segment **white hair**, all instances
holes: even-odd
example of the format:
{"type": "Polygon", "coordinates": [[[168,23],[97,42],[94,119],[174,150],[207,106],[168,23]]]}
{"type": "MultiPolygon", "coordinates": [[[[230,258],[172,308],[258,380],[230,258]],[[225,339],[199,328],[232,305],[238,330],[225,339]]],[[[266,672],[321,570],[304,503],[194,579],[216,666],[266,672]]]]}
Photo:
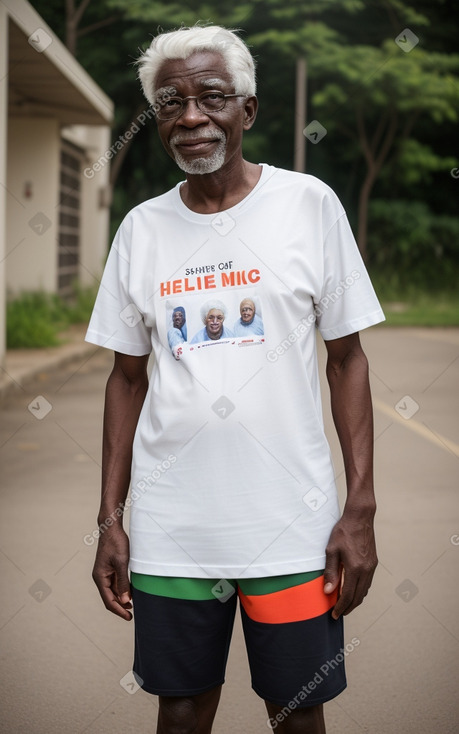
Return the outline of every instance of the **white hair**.
{"type": "Polygon", "coordinates": [[[209,300],[203,304],[200,310],[201,318],[204,324],[206,323],[206,319],[209,312],[214,309],[220,310],[223,314],[225,320],[227,313],[227,309],[225,305],[221,301],[216,299],[211,299],[213,300],[209,300]]]}
{"type": "Polygon", "coordinates": [[[186,59],[196,52],[203,51],[210,51],[220,53],[224,59],[226,66],[234,85],[234,93],[250,96],[255,95],[256,91],[255,68],[254,60],[246,44],[236,35],[234,31],[220,26],[195,27],[183,27],[177,30],[160,34],[154,38],[150,46],[140,57],[137,62],[139,69],[138,74],[144,94],[150,104],[155,105],[156,80],[160,67],[168,59],[186,59]]]}

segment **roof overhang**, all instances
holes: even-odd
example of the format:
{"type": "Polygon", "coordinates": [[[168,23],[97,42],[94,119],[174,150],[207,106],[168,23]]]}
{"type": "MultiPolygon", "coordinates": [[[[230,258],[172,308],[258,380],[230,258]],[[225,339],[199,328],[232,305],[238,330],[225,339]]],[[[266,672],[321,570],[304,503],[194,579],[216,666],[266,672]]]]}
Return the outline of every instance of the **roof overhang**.
{"type": "Polygon", "coordinates": [[[8,82],[9,116],[28,116],[55,117],[64,125],[86,124],[93,125],[107,125],[113,121],[113,103],[81,66],[44,21],[26,0],[1,0],[9,15],[9,41],[8,82]]]}

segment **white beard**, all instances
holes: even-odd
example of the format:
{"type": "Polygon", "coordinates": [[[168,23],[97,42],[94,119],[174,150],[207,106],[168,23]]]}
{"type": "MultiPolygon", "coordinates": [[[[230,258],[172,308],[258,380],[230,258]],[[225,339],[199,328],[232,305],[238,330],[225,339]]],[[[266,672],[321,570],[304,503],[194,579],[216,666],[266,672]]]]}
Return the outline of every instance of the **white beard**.
{"type": "Polygon", "coordinates": [[[206,131],[199,134],[196,139],[208,138],[211,139],[218,139],[218,144],[214,152],[209,156],[188,160],[184,158],[176,148],[176,143],[187,140],[191,142],[192,138],[185,136],[177,136],[170,141],[170,146],[177,164],[181,170],[188,174],[202,175],[215,172],[223,166],[226,154],[226,137],[223,131],[206,131]]]}

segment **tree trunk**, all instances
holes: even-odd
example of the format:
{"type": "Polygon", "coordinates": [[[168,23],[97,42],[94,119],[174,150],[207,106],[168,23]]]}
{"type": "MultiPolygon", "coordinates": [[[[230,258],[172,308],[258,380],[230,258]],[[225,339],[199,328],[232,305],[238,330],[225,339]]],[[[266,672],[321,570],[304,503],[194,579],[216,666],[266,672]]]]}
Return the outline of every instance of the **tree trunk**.
{"type": "Polygon", "coordinates": [[[82,17],[91,0],[82,0],[78,8],[75,8],[75,0],[66,0],[66,46],[71,53],[76,57],[77,44],[78,28],[82,17]]]}
{"type": "Polygon", "coordinates": [[[376,170],[373,168],[368,168],[367,173],[360,191],[358,206],[358,222],[357,243],[364,262],[367,260],[367,247],[368,225],[368,209],[370,196],[375,180],[376,174],[376,170]]]}
{"type": "Polygon", "coordinates": [[[357,241],[363,260],[367,260],[368,212],[370,195],[376,179],[388,155],[394,140],[397,128],[398,115],[396,109],[388,109],[385,115],[381,117],[371,141],[369,141],[365,125],[363,109],[358,107],[356,114],[357,126],[360,145],[367,163],[367,172],[360,191],[358,210],[358,226],[357,241]]]}
{"type": "Polygon", "coordinates": [[[76,33],[77,27],[75,23],[75,9],[73,0],[66,0],[66,39],[65,43],[67,48],[74,57],[76,54],[76,33]]]}

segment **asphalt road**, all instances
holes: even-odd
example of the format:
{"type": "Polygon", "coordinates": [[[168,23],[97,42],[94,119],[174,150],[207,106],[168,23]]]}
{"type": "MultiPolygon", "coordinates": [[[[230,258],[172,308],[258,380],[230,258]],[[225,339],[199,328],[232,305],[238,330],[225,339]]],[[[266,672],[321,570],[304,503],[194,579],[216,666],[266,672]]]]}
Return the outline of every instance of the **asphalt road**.
{"type": "MultiPolygon", "coordinates": [[[[37,381],[8,399],[1,414],[0,453],[2,468],[0,561],[3,595],[0,611],[2,712],[0,731],[10,734],[124,734],[128,732],[155,732],[156,698],[134,688],[131,677],[133,626],[106,612],[90,577],[95,548],[83,541],[95,528],[99,491],[103,390],[111,364],[111,353],[96,349],[92,357],[51,374],[42,374],[37,381]]],[[[458,601],[459,511],[458,502],[459,330],[426,330],[373,328],[361,336],[370,361],[375,410],[376,439],[375,444],[378,505],[377,530],[380,562],[371,591],[364,604],[346,619],[346,642],[356,637],[360,642],[347,657],[348,689],[326,707],[327,734],[422,734],[459,732],[459,628],[458,601]]],[[[264,705],[251,690],[240,625],[237,620],[222,699],[214,727],[215,734],[269,732],[264,705]]],[[[341,460],[325,397],[325,413],[341,496],[344,490],[341,460]]]]}

